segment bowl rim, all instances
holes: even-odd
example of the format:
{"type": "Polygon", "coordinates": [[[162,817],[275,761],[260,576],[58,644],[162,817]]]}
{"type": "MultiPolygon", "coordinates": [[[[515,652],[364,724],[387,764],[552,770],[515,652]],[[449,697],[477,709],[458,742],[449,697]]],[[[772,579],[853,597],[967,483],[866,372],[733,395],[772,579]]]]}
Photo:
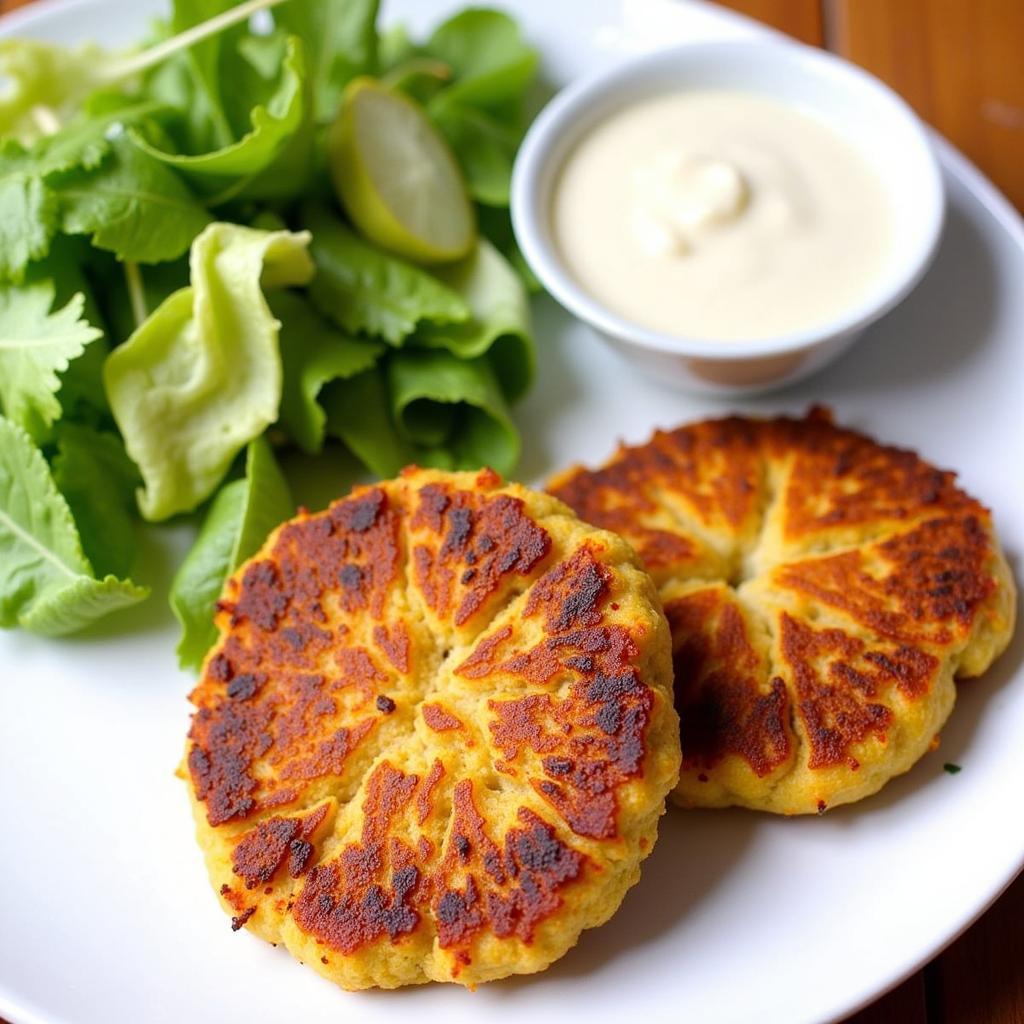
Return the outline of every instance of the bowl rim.
{"type": "Polygon", "coordinates": [[[525,135],[513,167],[510,198],[512,226],[518,246],[545,289],[569,312],[604,333],[642,348],[669,354],[730,361],[798,352],[837,336],[859,332],[899,304],[923,277],[937,250],[945,218],[945,189],[931,130],[927,128],[901,96],[869,72],[833,54],[793,40],[779,39],[685,42],[627,58],[606,69],[580,78],[557,93],[540,112],[525,135]],[[802,67],[804,71],[863,91],[888,104],[901,122],[909,144],[919,150],[926,175],[918,190],[932,206],[925,213],[928,225],[907,255],[859,302],[834,317],[798,331],[752,339],[723,339],[669,334],[639,324],[610,310],[573,279],[539,224],[540,209],[536,194],[553,149],[561,143],[593,101],[620,86],[631,84],[698,56],[738,62],[753,52],[802,67]]]}

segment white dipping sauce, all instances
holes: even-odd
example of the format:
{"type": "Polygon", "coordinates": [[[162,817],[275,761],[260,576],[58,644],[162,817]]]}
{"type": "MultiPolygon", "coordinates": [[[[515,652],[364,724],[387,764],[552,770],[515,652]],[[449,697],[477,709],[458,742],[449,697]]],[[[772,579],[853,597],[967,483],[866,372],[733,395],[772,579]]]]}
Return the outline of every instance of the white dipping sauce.
{"type": "Polygon", "coordinates": [[[727,340],[763,338],[814,327],[855,306],[880,276],[890,251],[891,217],[885,189],[857,152],[825,124],[780,102],[741,92],[703,90],[665,94],[623,109],[592,129],[568,155],[554,188],[551,212],[555,243],[571,275],[602,304],[630,321],[668,334],[727,340]]]}

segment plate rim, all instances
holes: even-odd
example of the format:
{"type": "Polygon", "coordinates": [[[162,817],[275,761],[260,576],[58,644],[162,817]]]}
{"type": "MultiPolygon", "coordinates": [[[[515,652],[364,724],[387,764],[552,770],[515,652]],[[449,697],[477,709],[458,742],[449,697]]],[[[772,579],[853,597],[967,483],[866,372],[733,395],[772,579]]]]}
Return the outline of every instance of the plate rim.
{"type": "MultiPolygon", "coordinates": [[[[983,917],[1024,871],[1024,846],[1020,847],[1001,876],[994,875],[985,898],[963,915],[947,934],[927,944],[912,957],[910,964],[903,964],[857,999],[835,1005],[822,1020],[825,1024],[835,1024],[871,1005],[891,992],[941,954],[983,917]]],[[[1024,216],[976,164],[933,127],[924,122],[943,171],[964,188],[984,209],[1024,256],[1024,216]]],[[[33,26],[75,11],[107,7],[110,0],[34,0],[0,16],[0,39],[20,34],[30,34],[33,26]]],[[[4,978],[0,975],[0,1016],[14,1024],[74,1024],[71,1018],[55,1016],[25,1005],[13,994],[4,978]]],[[[703,14],[751,33],[791,39],[786,34],[736,11],[705,0],[673,0],[701,10],[703,14]]],[[[495,0],[496,5],[514,7],[514,0],[495,0]]],[[[810,45],[798,40],[791,40],[797,45],[810,45]]],[[[1023,663],[1018,670],[1024,678],[1023,663]]]]}

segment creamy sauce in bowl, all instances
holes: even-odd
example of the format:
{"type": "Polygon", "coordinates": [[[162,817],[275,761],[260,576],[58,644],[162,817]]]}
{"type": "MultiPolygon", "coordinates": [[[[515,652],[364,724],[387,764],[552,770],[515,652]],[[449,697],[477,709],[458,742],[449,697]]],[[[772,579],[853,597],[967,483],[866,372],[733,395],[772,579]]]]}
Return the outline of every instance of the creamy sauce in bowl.
{"type": "Polygon", "coordinates": [[[569,153],[554,185],[550,212],[554,243],[570,275],[608,309],[637,324],[672,335],[729,341],[767,338],[816,327],[855,307],[881,279],[891,250],[892,218],[887,191],[859,153],[823,122],[781,102],[739,91],[696,90],[664,94],[629,106],[597,124],[569,153]]]}

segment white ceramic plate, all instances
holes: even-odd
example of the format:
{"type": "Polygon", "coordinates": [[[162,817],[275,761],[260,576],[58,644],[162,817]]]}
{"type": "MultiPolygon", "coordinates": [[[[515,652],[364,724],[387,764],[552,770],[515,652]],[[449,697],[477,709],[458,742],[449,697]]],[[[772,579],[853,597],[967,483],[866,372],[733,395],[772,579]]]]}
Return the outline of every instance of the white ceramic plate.
{"type": "MultiPolygon", "coordinates": [[[[641,880],[610,925],[585,934],[577,948],[543,975],[486,986],[473,995],[450,985],[355,995],[343,993],[245,932],[233,934],[212,893],[196,847],[183,785],[173,776],[187,725],[189,679],[174,668],[175,630],[159,596],[87,636],[56,642],[11,632],[0,639],[0,1014],[19,1024],[278,1022],[395,1021],[559,1021],[685,1020],[698,1022],[819,1021],[845,1015],[909,974],[970,923],[1012,879],[1024,859],[1024,815],[1019,814],[1019,781],[1024,775],[1024,631],[990,674],[964,686],[940,748],[871,801],[812,820],[782,820],[736,811],[668,814],[641,880]],[[942,772],[946,761],[964,766],[956,776],[942,772]]],[[[1024,536],[1024,232],[1016,213],[961,156],[941,147],[950,204],[946,234],[935,266],[912,296],[826,372],[786,392],[741,404],[748,412],[800,411],[813,401],[828,402],[841,421],[915,448],[940,465],[959,467],[964,485],[991,505],[1012,564],[1019,568],[1024,536]]],[[[723,411],[721,405],[660,390],[629,372],[591,333],[543,299],[536,305],[541,379],[517,415],[527,434],[522,478],[537,479],[572,460],[600,461],[618,439],[643,440],[653,428],[723,411]]],[[[659,0],[507,0],[543,52],[546,75],[558,84],[629,52],[661,43],[742,35],[761,30],[714,8],[659,0]]],[[[0,33],[117,45],[137,37],[157,0],[74,0],[32,8],[0,22],[0,33]]],[[[455,3],[406,0],[386,5],[385,15],[425,28],[455,3]]],[[[149,546],[148,559],[157,566],[187,539],[179,533],[149,546]]]]}

